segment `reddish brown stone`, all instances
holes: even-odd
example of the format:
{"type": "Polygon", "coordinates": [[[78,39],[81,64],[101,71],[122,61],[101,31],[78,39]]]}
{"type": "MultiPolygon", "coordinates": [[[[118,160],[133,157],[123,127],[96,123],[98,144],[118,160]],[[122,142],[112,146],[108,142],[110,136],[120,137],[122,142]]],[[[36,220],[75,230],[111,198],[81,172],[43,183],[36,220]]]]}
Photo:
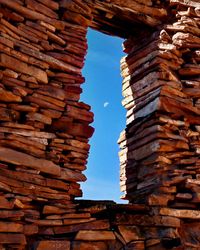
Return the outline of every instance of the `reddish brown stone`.
{"type": "Polygon", "coordinates": [[[39,242],[38,243],[36,246],[35,250],[56,250],[54,249],[59,250],[70,250],[70,241],[64,240],[43,240],[39,242]]]}
{"type": "Polygon", "coordinates": [[[127,243],[128,243],[135,240],[144,240],[144,236],[143,238],[138,227],[134,226],[128,226],[120,225],[122,226],[118,226],[119,231],[120,233],[123,237],[126,242],[127,243]]]}
{"type": "Polygon", "coordinates": [[[105,242],[84,242],[74,241],[73,245],[72,246],[72,250],[81,250],[79,249],[84,250],[107,250],[108,248],[105,242]]]}
{"type": "Polygon", "coordinates": [[[54,230],[55,234],[60,234],[67,233],[78,232],[80,230],[104,230],[109,229],[110,226],[108,221],[106,220],[100,220],[96,221],[85,223],[78,224],[66,226],[60,227],[55,227],[54,230]]]}
{"type": "Polygon", "coordinates": [[[109,231],[105,231],[101,230],[102,231],[94,230],[95,231],[87,230],[80,230],[76,236],[75,240],[92,241],[102,241],[111,240],[115,240],[115,236],[113,232],[109,231]]]}

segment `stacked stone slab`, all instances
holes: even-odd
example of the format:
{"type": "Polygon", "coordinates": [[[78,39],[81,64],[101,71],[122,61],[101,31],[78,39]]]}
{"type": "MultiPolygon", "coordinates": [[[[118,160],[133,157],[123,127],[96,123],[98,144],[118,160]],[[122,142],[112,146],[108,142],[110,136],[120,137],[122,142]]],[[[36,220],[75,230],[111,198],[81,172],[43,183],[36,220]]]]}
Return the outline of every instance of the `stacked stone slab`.
{"type": "Polygon", "coordinates": [[[91,220],[88,212],[73,216],[76,206],[73,202],[74,197],[82,196],[79,182],[87,180],[82,172],[86,167],[89,147],[88,138],[93,134],[93,128],[89,126],[93,119],[93,115],[90,111],[90,106],[78,101],[82,91],[80,86],[84,81],[81,72],[87,47],[86,36],[86,28],[78,25],[62,21],[58,11],[60,7],[57,1],[10,1],[1,1],[0,18],[0,28],[1,32],[0,41],[0,65],[1,69],[0,76],[1,80],[0,89],[0,118],[1,122],[0,133],[0,187],[1,191],[0,204],[0,242],[7,244],[24,245],[28,242],[26,237],[40,232],[39,227],[44,228],[48,226],[62,226],[79,222],[87,222],[91,220]]]}
{"type": "Polygon", "coordinates": [[[125,44],[125,49],[129,55],[123,59],[121,63],[123,80],[123,92],[124,98],[123,103],[127,111],[127,128],[119,141],[122,149],[120,153],[121,165],[121,190],[127,192],[126,197],[132,201],[136,202],[144,202],[143,198],[147,199],[149,193],[157,191],[157,187],[161,185],[163,179],[170,167],[168,167],[171,162],[166,153],[169,153],[188,150],[187,140],[181,135],[177,134],[178,127],[175,129],[175,122],[179,123],[183,127],[185,123],[168,115],[173,109],[171,102],[182,99],[187,102],[186,96],[181,91],[181,83],[174,71],[182,65],[183,60],[179,58],[180,54],[176,47],[171,43],[169,36],[165,30],[149,34],[148,40],[145,34],[136,45],[132,46],[133,43],[131,39],[127,40],[125,44]]]}
{"type": "Polygon", "coordinates": [[[179,230],[181,240],[185,248],[179,249],[194,249],[199,247],[198,231],[199,209],[199,136],[200,112],[198,104],[199,100],[200,67],[199,62],[200,34],[199,1],[171,1],[171,6],[177,9],[176,15],[170,24],[163,25],[157,32],[141,33],[139,39],[129,38],[124,44],[125,50],[128,54],[121,62],[123,81],[123,93],[124,97],[123,104],[127,111],[127,128],[122,133],[119,140],[121,150],[120,154],[121,172],[120,176],[121,190],[125,194],[121,197],[135,203],[148,204],[158,215],[166,215],[181,219],[183,231],[179,230]]]}
{"type": "Polygon", "coordinates": [[[35,249],[40,250],[69,249],[73,250],[96,249],[147,249],[151,250],[162,249],[196,249],[200,248],[199,229],[200,212],[199,207],[199,194],[200,180],[199,175],[200,125],[199,112],[200,34],[200,4],[198,0],[189,1],[183,0],[160,1],[142,0],[114,0],[110,1],[70,0],[55,1],[51,0],[0,0],[0,191],[0,249],[35,249]],[[89,105],[80,102],[81,84],[85,81],[81,73],[87,49],[86,35],[88,26],[105,33],[127,38],[124,44],[124,51],[128,54],[121,62],[123,81],[123,104],[127,111],[127,128],[122,132],[119,142],[121,148],[120,157],[121,172],[120,177],[121,192],[124,192],[123,198],[129,200],[130,205],[118,205],[113,202],[75,201],[75,197],[80,197],[82,193],[79,182],[87,180],[82,172],[86,169],[89,148],[88,139],[93,135],[93,128],[89,125],[94,119],[89,105]]]}
{"type": "MultiPolygon", "coordinates": [[[[89,212],[93,218],[94,221],[87,223],[81,223],[76,225],[66,226],[59,232],[66,235],[61,241],[61,235],[57,235],[57,239],[51,240],[48,239],[36,240],[34,244],[34,249],[40,250],[47,249],[71,249],[75,250],[84,249],[98,249],[102,250],[113,249],[135,249],[140,250],[149,249],[167,249],[171,246],[176,246],[180,244],[180,237],[177,228],[180,228],[180,219],[169,216],[154,215],[150,212],[148,207],[143,205],[118,205],[111,202],[85,201],[78,204],[79,211],[85,212],[89,212]],[[71,245],[70,242],[70,236],[71,238],[71,245]],[[72,234],[74,238],[72,239],[72,234]]],[[[58,233],[59,227],[54,227],[54,234],[58,233]]]]}
{"type": "Polygon", "coordinates": [[[124,98],[123,103],[127,111],[127,128],[122,134],[119,142],[122,149],[120,153],[121,159],[121,189],[125,192],[125,197],[132,201],[141,203],[147,201],[149,205],[167,205],[169,201],[175,206],[187,206],[189,200],[197,196],[196,192],[193,193],[192,186],[198,183],[199,147],[199,115],[200,113],[198,105],[199,69],[198,58],[199,50],[199,18],[198,9],[192,8],[199,4],[181,4],[179,5],[184,9],[177,12],[176,16],[177,20],[171,25],[164,25],[161,30],[150,34],[147,40],[146,34],[141,34],[138,40],[133,42],[131,38],[124,43],[125,51],[129,54],[122,60],[123,92],[124,98]],[[189,193],[186,191],[189,187],[189,193]]]}

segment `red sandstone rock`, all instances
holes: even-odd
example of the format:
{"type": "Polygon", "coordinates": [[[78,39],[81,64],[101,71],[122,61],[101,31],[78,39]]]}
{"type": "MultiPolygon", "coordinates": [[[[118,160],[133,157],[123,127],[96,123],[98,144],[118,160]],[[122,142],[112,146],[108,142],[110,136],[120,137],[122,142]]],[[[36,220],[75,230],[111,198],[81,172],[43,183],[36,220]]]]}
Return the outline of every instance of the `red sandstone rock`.
{"type": "Polygon", "coordinates": [[[75,240],[92,241],[102,241],[111,240],[115,240],[115,234],[114,236],[113,232],[105,231],[101,230],[101,231],[96,230],[94,231],[84,230],[80,230],[76,236],[75,240]]]}
{"type": "Polygon", "coordinates": [[[83,249],[84,250],[89,250],[87,249],[94,250],[99,249],[103,250],[107,250],[108,249],[106,243],[102,242],[91,242],[87,243],[89,242],[74,241],[73,246],[72,244],[72,249],[75,250],[83,249]]]}
{"type": "Polygon", "coordinates": [[[1,147],[0,150],[0,160],[5,161],[3,162],[8,162],[13,164],[22,165],[33,168],[39,170],[43,172],[51,173],[51,174],[59,176],[60,174],[60,170],[59,166],[55,165],[53,162],[45,160],[35,158],[29,155],[13,150],[7,148],[1,147]]]}
{"type": "Polygon", "coordinates": [[[128,243],[135,240],[143,240],[144,238],[143,236],[142,238],[140,231],[139,233],[139,229],[135,226],[119,226],[118,228],[120,233],[123,237],[126,242],[127,243],[128,243]]]}
{"type": "Polygon", "coordinates": [[[66,250],[70,250],[70,242],[66,240],[59,241],[53,240],[44,240],[40,241],[37,245],[35,249],[40,250],[47,250],[45,249],[52,250],[61,250],[65,249],[66,250]]]}
{"type": "Polygon", "coordinates": [[[0,146],[0,219],[0,248],[5,249],[75,249],[164,249],[169,247],[178,249],[199,248],[199,237],[198,214],[200,200],[199,173],[199,116],[200,112],[199,53],[199,1],[171,0],[166,9],[165,1],[137,0],[133,1],[127,0],[96,1],[84,0],[57,1],[49,0],[0,0],[0,81],[0,146]],[[85,170],[89,148],[88,139],[93,133],[93,129],[88,125],[94,120],[89,106],[80,102],[81,84],[85,81],[81,74],[87,47],[86,35],[88,26],[109,34],[128,38],[124,44],[124,51],[129,54],[121,61],[123,81],[122,89],[124,97],[123,104],[127,111],[127,126],[119,141],[121,149],[120,158],[121,172],[120,176],[121,186],[125,199],[137,204],[124,206],[107,203],[96,203],[85,202],[84,206],[74,201],[74,197],[82,195],[79,182],[87,180],[81,171],[85,170]],[[37,237],[41,242],[34,242],[37,237]]]}
{"type": "Polygon", "coordinates": [[[39,81],[43,82],[44,83],[48,83],[47,76],[46,72],[42,71],[42,70],[32,66],[28,66],[28,65],[12,57],[8,56],[5,54],[1,54],[0,57],[0,62],[1,66],[7,67],[11,69],[17,69],[17,71],[23,73],[33,76],[39,81]]]}

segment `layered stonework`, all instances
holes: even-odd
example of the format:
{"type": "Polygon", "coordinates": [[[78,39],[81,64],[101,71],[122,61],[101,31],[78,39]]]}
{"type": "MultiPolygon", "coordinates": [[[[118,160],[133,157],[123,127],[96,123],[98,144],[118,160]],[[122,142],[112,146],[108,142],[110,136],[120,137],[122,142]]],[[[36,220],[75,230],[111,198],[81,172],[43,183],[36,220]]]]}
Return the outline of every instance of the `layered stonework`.
{"type": "Polygon", "coordinates": [[[186,7],[181,10],[176,12],[176,17],[171,24],[163,25],[160,31],[152,32],[147,40],[148,33],[142,34],[137,41],[129,39],[125,42],[125,50],[129,55],[122,59],[123,91],[124,98],[123,103],[127,111],[127,128],[122,134],[119,142],[121,146],[122,150],[120,154],[121,158],[121,187],[125,194],[125,198],[134,203],[142,203],[146,202],[150,205],[160,205],[164,206],[168,205],[180,207],[187,207],[189,199],[191,202],[189,207],[197,208],[198,199],[199,159],[199,78],[200,68],[199,64],[200,30],[199,28],[200,22],[198,9],[191,9],[186,7]]]}
{"type": "Polygon", "coordinates": [[[196,249],[200,248],[199,229],[200,225],[199,194],[200,181],[199,170],[200,95],[199,91],[200,55],[200,1],[173,0],[169,1],[131,0],[92,1],[88,0],[59,1],[45,0],[0,0],[0,169],[0,249],[71,249],[76,250],[83,249],[196,249]],[[129,200],[130,205],[118,205],[112,202],[75,201],[75,197],[82,196],[79,182],[87,180],[83,173],[86,167],[89,150],[88,139],[93,135],[93,128],[89,125],[93,120],[93,115],[88,105],[80,102],[81,84],[85,81],[81,73],[87,49],[86,37],[88,26],[105,33],[126,38],[123,50],[128,54],[121,62],[123,81],[123,104],[127,111],[127,126],[120,136],[119,143],[121,148],[120,157],[121,172],[120,179],[123,198],[129,200]]]}

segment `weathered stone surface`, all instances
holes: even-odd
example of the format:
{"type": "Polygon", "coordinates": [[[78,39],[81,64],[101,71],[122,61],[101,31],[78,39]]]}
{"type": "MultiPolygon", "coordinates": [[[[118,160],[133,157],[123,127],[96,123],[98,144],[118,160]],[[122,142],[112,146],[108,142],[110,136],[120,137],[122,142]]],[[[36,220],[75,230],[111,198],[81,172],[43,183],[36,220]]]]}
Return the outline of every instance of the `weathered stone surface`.
{"type": "Polygon", "coordinates": [[[109,231],[105,231],[101,230],[102,231],[94,230],[95,231],[87,230],[80,230],[76,236],[75,240],[92,241],[100,241],[115,240],[115,236],[113,232],[109,231]]]}
{"type": "Polygon", "coordinates": [[[26,239],[24,235],[23,234],[15,233],[17,234],[9,233],[0,233],[0,240],[1,244],[18,244],[24,246],[26,243],[26,239]]]}
{"type": "Polygon", "coordinates": [[[61,227],[58,227],[54,228],[55,235],[56,234],[60,234],[67,233],[78,232],[80,230],[104,230],[109,229],[110,226],[108,221],[106,220],[97,220],[99,221],[95,221],[72,225],[65,226],[61,227]]]}
{"type": "Polygon", "coordinates": [[[129,243],[125,248],[125,250],[144,250],[145,248],[144,242],[142,241],[136,241],[129,243]]]}
{"type": "Polygon", "coordinates": [[[5,54],[0,54],[0,62],[1,66],[7,67],[14,70],[17,70],[18,72],[27,74],[31,76],[34,76],[37,80],[41,82],[46,83],[48,82],[48,80],[46,72],[41,70],[41,69],[31,66],[27,65],[27,64],[5,54]]]}
{"type": "Polygon", "coordinates": [[[37,243],[35,243],[35,250],[47,250],[45,249],[52,250],[61,250],[65,249],[66,250],[70,250],[70,241],[64,240],[43,240],[37,243]]]}
{"type": "Polygon", "coordinates": [[[160,214],[162,215],[173,216],[179,218],[197,219],[199,219],[200,217],[200,211],[196,210],[192,210],[180,209],[162,208],[160,210],[160,214]]]}
{"type": "Polygon", "coordinates": [[[74,241],[72,245],[72,250],[81,250],[79,249],[86,250],[101,250],[99,249],[103,250],[107,250],[108,248],[105,242],[84,242],[74,241]]]}
{"type": "Polygon", "coordinates": [[[118,214],[116,217],[115,223],[118,225],[126,225],[127,223],[128,222],[133,225],[139,226],[152,226],[157,225],[155,226],[172,227],[180,227],[180,220],[167,214],[164,214],[167,216],[157,216],[143,215],[135,214],[137,215],[127,214],[118,214]]]}
{"type": "Polygon", "coordinates": [[[22,233],[23,231],[23,225],[18,223],[10,222],[0,222],[0,232],[6,232],[13,233],[11,232],[15,233],[14,232],[22,233]]]}
{"type": "Polygon", "coordinates": [[[60,167],[53,163],[53,162],[43,159],[39,159],[34,157],[27,154],[22,153],[17,151],[2,147],[0,147],[0,160],[6,162],[18,165],[23,165],[31,168],[36,169],[42,172],[51,174],[59,176],[61,172],[60,171],[60,167]]]}
{"type": "Polygon", "coordinates": [[[119,226],[118,228],[120,233],[123,237],[126,242],[127,243],[128,243],[135,240],[143,240],[144,238],[141,234],[139,228],[135,226],[119,226]]]}
{"type": "Polygon", "coordinates": [[[21,97],[13,94],[12,92],[4,90],[3,88],[0,88],[0,101],[7,102],[20,102],[22,101],[21,97]]]}
{"type": "Polygon", "coordinates": [[[199,231],[200,175],[199,169],[200,137],[199,121],[200,109],[199,53],[200,33],[199,23],[200,11],[199,0],[170,0],[169,2],[148,0],[108,0],[104,1],[92,0],[25,0],[0,0],[0,136],[0,249],[89,249],[93,250],[152,249],[200,249],[199,231]],[[87,180],[82,171],[86,169],[89,147],[88,140],[95,130],[89,124],[94,120],[90,106],[80,101],[81,85],[85,79],[81,74],[87,50],[87,30],[89,26],[99,31],[115,36],[126,37],[124,44],[124,52],[128,54],[121,60],[122,90],[124,98],[122,103],[127,111],[127,120],[126,127],[119,140],[120,148],[120,179],[123,198],[131,202],[127,205],[119,205],[106,201],[75,201],[74,198],[82,195],[79,182],[87,180]]]}

